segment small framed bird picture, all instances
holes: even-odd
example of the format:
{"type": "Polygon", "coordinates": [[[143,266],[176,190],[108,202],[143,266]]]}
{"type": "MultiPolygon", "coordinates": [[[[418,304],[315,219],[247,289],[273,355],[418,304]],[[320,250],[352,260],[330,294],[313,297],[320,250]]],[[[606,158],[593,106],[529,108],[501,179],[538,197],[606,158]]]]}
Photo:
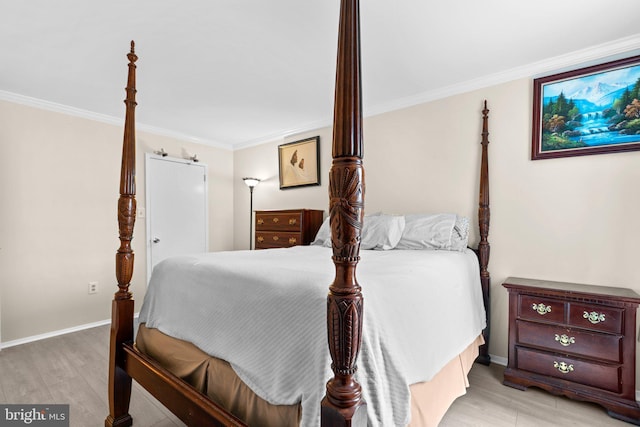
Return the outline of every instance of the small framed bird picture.
{"type": "Polygon", "coordinates": [[[319,171],[320,167],[319,144],[320,137],[316,136],[310,138],[280,145],[278,146],[279,162],[279,169],[280,189],[285,189],[305,186],[320,185],[319,171]]]}

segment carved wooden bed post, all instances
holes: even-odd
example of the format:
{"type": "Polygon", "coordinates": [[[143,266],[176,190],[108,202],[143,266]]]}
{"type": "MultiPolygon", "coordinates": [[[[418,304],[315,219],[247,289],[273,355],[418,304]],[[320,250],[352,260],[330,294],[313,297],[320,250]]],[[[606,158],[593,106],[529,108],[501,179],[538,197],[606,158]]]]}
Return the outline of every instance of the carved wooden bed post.
{"type": "Polygon", "coordinates": [[[365,403],[361,396],[361,387],[355,379],[356,363],[361,343],[363,315],[363,297],[356,276],[364,211],[364,171],[362,163],[362,120],[360,66],[359,20],[359,0],[341,0],[336,78],[333,137],[333,161],[329,179],[329,204],[333,253],[336,276],[329,289],[327,312],[328,338],[334,376],[327,384],[325,397],[322,402],[322,426],[366,426],[367,420],[365,403]]]}
{"type": "Polygon", "coordinates": [[[112,317],[110,337],[109,368],[109,414],[105,421],[105,426],[109,427],[132,426],[132,419],[128,412],[131,392],[132,378],[122,369],[124,356],[123,343],[133,341],[133,325],[134,303],[129,287],[133,272],[134,260],[134,254],[131,245],[135,220],[136,206],[135,191],[135,113],[136,102],[135,74],[137,57],[134,52],[134,42],[132,41],[129,55],[128,76],[125,105],[126,110],[122,157],[120,188],[120,196],[118,202],[118,218],[120,246],[116,255],[116,273],[119,290],[115,293],[112,305],[112,317]]]}
{"type": "Polygon", "coordinates": [[[479,253],[481,285],[483,290],[483,297],[487,319],[487,326],[483,332],[485,343],[479,349],[478,362],[488,365],[490,364],[490,356],[488,350],[490,334],[490,287],[491,281],[488,267],[490,252],[490,247],[488,239],[490,220],[489,185],[488,158],[488,115],[487,100],[484,101],[482,139],[481,143],[482,147],[482,153],[479,196],[479,209],[478,213],[480,234],[480,241],[478,249],[479,253]]]}

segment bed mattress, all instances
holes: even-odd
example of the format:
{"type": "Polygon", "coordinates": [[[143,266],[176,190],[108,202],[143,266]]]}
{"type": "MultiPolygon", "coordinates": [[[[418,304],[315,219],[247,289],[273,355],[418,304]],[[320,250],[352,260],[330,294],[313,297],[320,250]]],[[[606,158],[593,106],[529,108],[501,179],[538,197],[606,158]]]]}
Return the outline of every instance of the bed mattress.
{"type": "MultiPolygon", "coordinates": [[[[236,374],[228,362],[208,355],[189,342],[170,337],[155,329],[148,328],[143,324],[139,327],[136,341],[137,349],[150,356],[175,375],[182,379],[245,422],[250,426],[277,427],[296,427],[300,425],[301,404],[285,405],[273,405],[256,395],[236,374]]],[[[446,364],[431,380],[410,385],[411,401],[411,419],[408,427],[437,427],[442,418],[454,400],[465,393],[469,385],[468,374],[478,353],[478,348],[484,341],[481,334],[459,354],[446,364]]]]}
{"type": "MultiPolygon", "coordinates": [[[[260,397],[272,405],[291,405],[301,403],[301,426],[319,425],[319,404],[324,392],[324,385],[331,376],[326,330],[326,295],[334,274],[330,249],[316,246],[298,247],[260,251],[234,251],[171,258],[160,263],[154,270],[140,315],[140,322],[167,335],[192,343],[206,354],[227,361],[238,377],[260,397]]],[[[363,338],[356,377],[362,385],[371,426],[406,425],[411,417],[411,397],[408,385],[429,381],[480,334],[486,324],[476,256],[472,251],[389,250],[385,251],[362,251],[357,275],[365,297],[363,338]]]]}

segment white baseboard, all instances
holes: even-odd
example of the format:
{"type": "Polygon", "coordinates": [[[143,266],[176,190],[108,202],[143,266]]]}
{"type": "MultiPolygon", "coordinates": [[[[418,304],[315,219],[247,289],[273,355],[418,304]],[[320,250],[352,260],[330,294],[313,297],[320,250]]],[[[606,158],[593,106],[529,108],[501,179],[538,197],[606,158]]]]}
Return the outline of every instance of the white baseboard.
{"type": "Polygon", "coordinates": [[[497,355],[490,354],[490,359],[492,363],[495,363],[502,366],[507,366],[508,362],[508,359],[503,357],[495,356],[497,355]]]}
{"type": "MultiPolygon", "coordinates": [[[[24,344],[58,336],[105,325],[110,324],[111,319],[99,321],[64,329],[27,337],[2,343],[0,341],[0,350],[6,348],[24,344]]],[[[134,313],[134,319],[138,318],[138,313],[134,313]]]]}

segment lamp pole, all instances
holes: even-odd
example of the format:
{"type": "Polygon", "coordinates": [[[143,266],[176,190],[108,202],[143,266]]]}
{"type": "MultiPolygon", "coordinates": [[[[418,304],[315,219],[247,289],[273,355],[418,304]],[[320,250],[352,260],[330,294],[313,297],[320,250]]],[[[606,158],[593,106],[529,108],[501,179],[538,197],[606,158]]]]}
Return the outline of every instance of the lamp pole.
{"type": "Polygon", "coordinates": [[[253,241],[252,237],[253,231],[253,191],[256,186],[260,183],[260,179],[248,177],[244,177],[243,180],[245,184],[249,187],[250,191],[250,216],[249,214],[250,222],[250,231],[249,235],[250,243],[249,248],[251,251],[253,241]]]}
{"type": "Polygon", "coordinates": [[[252,219],[253,213],[253,194],[254,186],[249,186],[250,192],[250,216],[249,214],[250,222],[250,231],[249,235],[250,243],[249,248],[251,251],[253,241],[252,237],[253,231],[253,217],[252,219]]]}

